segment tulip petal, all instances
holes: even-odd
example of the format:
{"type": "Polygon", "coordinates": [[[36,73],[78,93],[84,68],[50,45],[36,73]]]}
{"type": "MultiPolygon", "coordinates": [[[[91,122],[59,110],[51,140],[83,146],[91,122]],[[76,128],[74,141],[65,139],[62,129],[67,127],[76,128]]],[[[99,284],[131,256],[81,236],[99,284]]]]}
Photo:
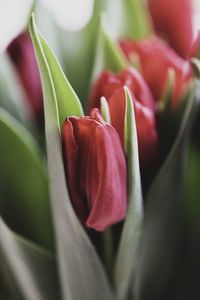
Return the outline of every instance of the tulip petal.
{"type": "Polygon", "coordinates": [[[175,0],[171,1],[167,0],[148,0],[149,8],[151,13],[155,28],[158,32],[165,36],[169,41],[171,45],[183,58],[187,58],[194,55],[197,49],[197,45],[195,45],[196,34],[193,22],[194,14],[193,0],[175,0]]]}
{"type": "Polygon", "coordinates": [[[88,180],[90,180],[89,184],[88,197],[92,207],[86,223],[89,226],[101,231],[105,229],[109,226],[122,220],[125,216],[127,204],[127,183],[126,164],[119,138],[115,130],[110,125],[104,125],[96,128],[95,136],[96,142],[95,148],[96,152],[96,157],[90,156],[91,161],[87,164],[90,168],[88,171],[88,180]],[[93,185],[94,177],[98,185],[93,185]]]}
{"type": "Polygon", "coordinates": [[[166,44],[160,39],[156,37],[152,37],[150,38],[138,41],[128,40],[124,40],[120,42],[120,46],[128,58],[132,53],[137,53],[140,58],[141,72],[149,86],[157,102],[161,100],[165,89],[167,79],[168,69],[172,67],[175,71],[175,79],[173,91],[173,99],[172,103],[174,108],[176,108],[179,102],[181,96],[188,83],[192,76],[192,70],[189,62],[183,59],[176,54],[175,51],[166,44]]]}
{"type": "Polygon", "coordinates": [[[78,148],[79,148],[76,142],[74,135],[72,123],[70,119],[66,119],[66,120],[63,125],[62,133],[63,141],[63,150],[66,170],[68,177],[68,185],[69,191],[73,191],[73,193],[71,193],[71,197],[73,197],[73,203],[72,203],[76,212],[77,212],[82,223],[84,223],[87,215],[86,210],[86,206],[84,202],[84,195],[83,195],[79,193],[77,188],[79,184],[79,177],[78,179],[76,175],[78,169],[79,171],[78,154],[78,148]]]}
{"type": "Polygon", "coordinates": [[[106,124],[100,115],[97,109],[91,111],[91,117],[76,118],[72,117],[67,118],[63,127],[63,138],[65,162],[66,162],[67,180],[71,199],[78,216],[87,226],[99,231],[102,231],[108,227],[120,221],[125,217],[127,202],[127,183],[126,164],[122,148],[119,137],[117,133],[112,126],[106,124]]]}
{"type": "Polygon", "coordinates": [[[140,74],[132,68],[128,68],[116,74],[116,75],[110,71],[104,71],[100,76],[92,89],[89,103],[91,108],[93,106],[100,107],[100,97],[103,96],[107,99],[110,113],[111,123],[118,133],[119,134],[122,145],[124,144],[124,131],[125,109],[125,99],[124,84],[130,89],[135,108],[136,122],[138,137],[140,160],[141,165],[144,169],[154,164],[158,151],[158,138],[155,119],[155,101],[146,83],[140,74]]]}

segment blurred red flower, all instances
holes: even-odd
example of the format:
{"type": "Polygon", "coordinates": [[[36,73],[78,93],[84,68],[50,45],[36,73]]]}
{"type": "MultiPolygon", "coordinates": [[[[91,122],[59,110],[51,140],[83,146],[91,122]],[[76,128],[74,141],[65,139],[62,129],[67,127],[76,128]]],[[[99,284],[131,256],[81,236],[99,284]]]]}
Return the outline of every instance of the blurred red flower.
{"type": "Polygon", "coordinates": [[[140,162],[142,167],[145,168],[153,164],[157,156],[158,140],[155,118],[155,102],[150,90],[141,75],[135,70],[131,68],[124,70],[115,75],[110,71],[104,71],[97,80],[92,90],[89,102],[90,108],[95,107],[100,107],[100,100],[101,96],[104,96],[108,102],[111,119],[111,123],[117,131],[120,137],[123,146],[124,141],[124,130],[125,108],[125,97],[124,86],[128,87],[132,96],[135,112],[138,141],[140,162]]]}
{"type": "Polygon", "coordinates": [[[148,0],[149,8],[153,21],[156,31],[166,37],[170,44],[175,50],[178,54],[184,58],[195,56],[197,49],[197,42],[198,38],[193,25],[193,13],[194,9],[193,4],[194,0],[175,0],[171,1],[167,0],[148,0]]]}
{"type": "Polygon", "coordinates": [[[35,55],[34,50],[30,36],[26,33],[22,33],[11,42],[7,49],[10,58],[14,65],[29,102],[29,106],[32,113],[37,119],[41,120],[43,113],[43,102],[42,89],[39,71],[35,55]]]}
{"type": "Polygon", "coordinates": [[[177,55],[175,51],[171,48],[162,40],[156,37],[150,37],[150,38],[137,41],[129,40],[128,39],[120,41],[121,48],[127,57],[130,59],[132,54],[137,54],[139,57],[141,69],[142,74],[150,88],[154,96],[156,101],[160,101],[166,88],[167,78],[169,67],[175,71],[175,78],[173,87],[172,102],[172,106],[174,110],[177,107],[181,96],[188,84],[192,76],[192,69],[190,63],[177,55]]]}

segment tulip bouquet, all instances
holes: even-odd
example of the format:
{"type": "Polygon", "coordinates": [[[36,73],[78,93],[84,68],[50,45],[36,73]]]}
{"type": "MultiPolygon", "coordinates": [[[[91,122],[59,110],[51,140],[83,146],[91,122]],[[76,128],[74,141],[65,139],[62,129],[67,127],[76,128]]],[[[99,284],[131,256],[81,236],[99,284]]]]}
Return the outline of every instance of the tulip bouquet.
{"type": "Polygon", "coordinates": [[[28,21],[28,30],[21,33],[11,41],[1,58],[0,81],[0,229],[0,300],[79,300],[83,299],[94,300],[132,300],[199,299],[200,241],[199,237],[200,223],[200,154],[199,131],[200,71],[199,50],[200,36],[193,26],[193,0],[148,0],[146,4],[139,0],[95,0],[93,14],[88,24],[79,32],[68,32],[60,29],[48,15],[50,24],[54,24],[55,34],[49,35],[49,40],[39,29],[44,14],[39,15],[43,8],[36,4],[28,21]]]}

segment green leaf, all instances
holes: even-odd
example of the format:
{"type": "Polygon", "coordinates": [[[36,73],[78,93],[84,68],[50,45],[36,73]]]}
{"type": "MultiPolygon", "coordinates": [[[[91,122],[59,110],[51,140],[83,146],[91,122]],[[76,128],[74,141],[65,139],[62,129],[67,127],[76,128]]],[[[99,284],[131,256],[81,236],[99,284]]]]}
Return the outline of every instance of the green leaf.
{"type": "Polygon", "coordinates": [[[173,283],[174,275],[178,266],[179,260],[179,252],[182,245],[181,241],[183,237],[184,213],[183,196],[184,166],[186,150],[193,121],[196,114],[197,106],[197,95],[194,96],[194,90],[188,99],[186,108],[183,117],[179,132],[171,150],[167,158],[149,191],[146,199],[144,231],[140,265],[139,266],[139,272],[137,278],[137,297],[140,299],[164,299],[169,291],[169,286],[173,283]]]}
{"type": "Polygon", "coordinates": [[[115,272],[115,284],[117,291],[118,298],[121,300],[126,299],[130,288],[133,284],[137,270],[138,265],[139,249],[141,236],[141,232],[143,220],[143,205],[140,172],[139,166],[138,147],[137,135],[133,103],[131,95],[127,87],[125,87],[126,101],[125,124],[125,151],[127,159],[128,175],[128,210],[123,229],[116,261],[115,272]]]}
{"type": "Polygon", "coordinates": [[[83,110],[80,102],[77,96],[64,74],[55,56],[50,48],[40,33],[38,33],[42,48],[44,52],[49,68],[49,69],[53,82],[56,95],[59,115],[60,125],[61,129],[64,122],[67,116],[74,115],[78,117],[79,117],[83,116],[83,110]]]}
{"type": "Polygon", "coordinates": [[[189,150],[187,156],[187,161],[185,175],[185,209],[188,220],[190,224],[194,224],[198,222],[199,222],[200,214],[200,204],[199,200],[200,188],[199,180],[200,176],[200,152],[199,147],[194,144],[192,144],[189,148],[189,150]]]}
{"type": "Polygon", "coordinates": [[[11,231],[0,217],[0,258],[1,256],[0,265],[0,299],[11,300],[42,300],[46,299],[53,300],[58,300],[60,299],[56,266],[55,260],[47,252],[15,234],[11,231]]]}
{"type": "Polygon", "coordinates": [[[192,64],[195,72],[196,73],[196,77],[199,78],[200,78],[200,60],[196,58],[192,58],[191,61],[192,64]]]}
{"type": "Polygon", "coordinates": [[[99,21],[99,26],[98,37],[96,46],[96,50],[94,63],[92,75],[91,79],[91,83],[95,82],[94,81],[101,72],[106,69],[109,69],[114,72],[118,72],[127,66],[128,63],[120,48],[117,43],[114,42],[107,33],[106,28],[108,27],[107,24],[106,14],[101,14],[99,21]]]}
{"type": "Polygon", "coordinates": [[[16,230],[16,231],[42,246],[53,249],[53,231],[52,227],[48,189],[47,177],[44,166],[39,155],[39,150],[37,145],[27,130],[20,125],[13,117],[1,108],[0,109],[0,136],[1,140],[0,155],[0,166],[1,170],[0,175],[0,212],[10,227],[16,230]]]}
{"type": "Polygon", "coordinates": [[[143,1],[139,0],[111,0],[110,5],[108,9],[108,15],[110,31],[111,36],[117,39],[122,38],[128,38],[139,39],[147,36],[152,33],[152,26],[151,19],[146,6],[143,1]]]}
{"type": "Polygon", "coordinates": [[[110,114],[109,107],[107,101],[105,97],[101,97],[100,103],[101,101],[101,112],[102,116],[105,121],[106,122],[110,124],[110,114]]]}
{"type": "MultiPolygon", "coordinates": [[[[90,300],[97,299],[112,299],[112,293],[103,269],[93,246],[79,221],[76,216],[70,200],[66,184],[62,153],[61,141],[59,129],[59,119],[57,105],[59,101],[56,96],[56,92],[53,79],[50,70],[40,39],[34,20],[33,15],[30,21],[30,30],[38,62],[42,80],[44,95],[45,121],[49,177],[52,206],[52,210],[54,218],[57,244],[58,265],[60,276],[63,299],[74,299],[72,300],[86,299],[90,300]]],[[[45,51],[50,51],[47,47],[45,51]]]]}
{"type": "Polygon", "coordinates": [[[173,68],[169,68],[168,70],[166,83],[165,85],[165,89],[161,99],[160,98],[159,104],[159,108],[162,113],[167,115],[171,114],[172,110],[172,102],[171,104],[172,99],[173,87],[175,79],[175,71],[173,68]]]}

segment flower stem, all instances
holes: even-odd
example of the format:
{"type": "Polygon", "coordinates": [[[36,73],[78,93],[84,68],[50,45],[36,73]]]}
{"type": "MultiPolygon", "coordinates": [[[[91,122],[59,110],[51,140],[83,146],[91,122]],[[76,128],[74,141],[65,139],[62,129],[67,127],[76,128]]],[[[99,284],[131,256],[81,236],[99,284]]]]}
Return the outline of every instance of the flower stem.
{"type": "Polygon", "coordinates": [[[113,260],[113,237],[112,228],[110,227],[104,231],[103,234],[103,244],[104,262],[105,266],[109,276],[111,276],[112,272],[113,260]]]}

